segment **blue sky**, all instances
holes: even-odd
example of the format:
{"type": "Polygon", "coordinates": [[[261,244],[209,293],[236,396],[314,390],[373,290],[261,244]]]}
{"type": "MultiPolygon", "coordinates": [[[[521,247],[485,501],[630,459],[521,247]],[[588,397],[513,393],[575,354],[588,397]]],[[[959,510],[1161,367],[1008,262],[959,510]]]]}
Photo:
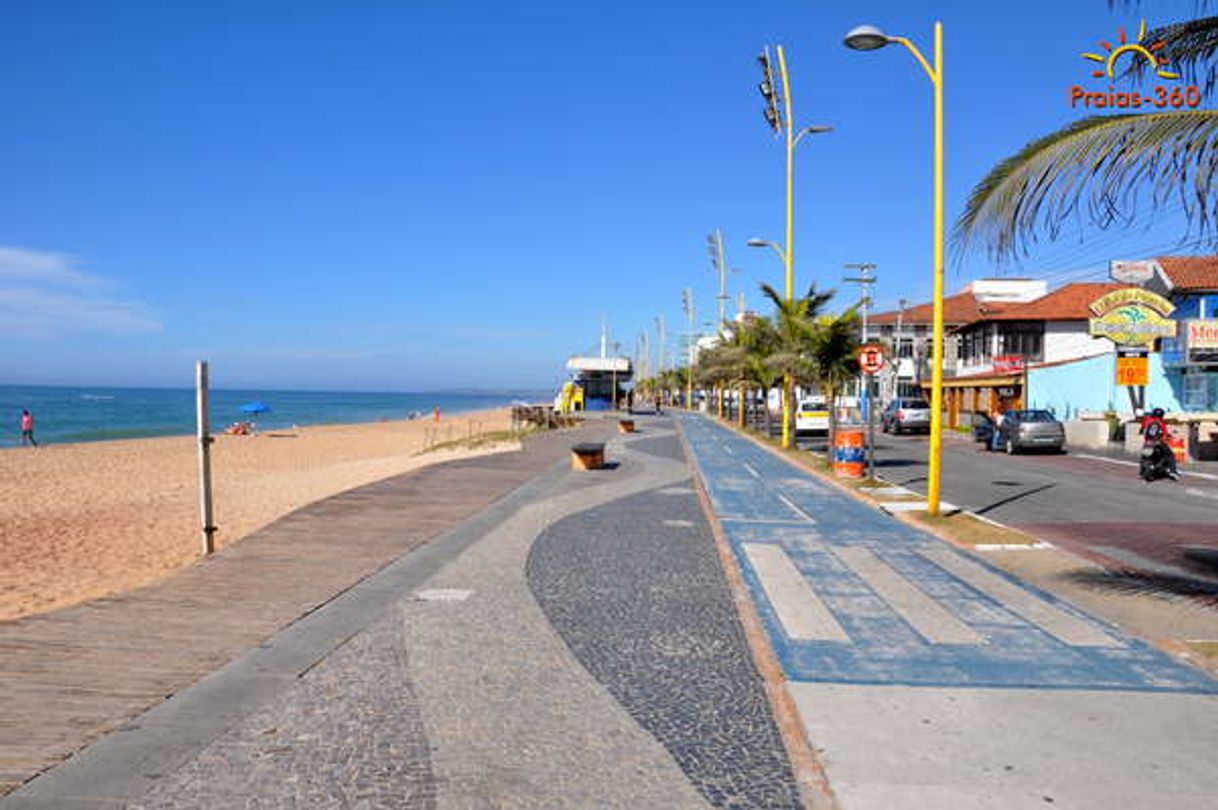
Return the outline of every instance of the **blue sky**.
{"type": "MultiPolygon", "coordinates": [[[[760,308],[759,282],[782,286],[782,265],[771,252],[745,248],[748,236],[783,239],[783,151],[763,122],[755,55],[764,44],[784,43],[791,67],[797,123],[835,126],[801,147],[797,157],[796,286],[840,287],[846,262],[878,263],[880,305],[930,297],[930,83],[902,48],[861,55],[840,46],[843,32],[864,21],[913,38],[929,53],[934,19],[947,30],[948,214],[953,220],[974,183],[995,163],[1033,138],[1081,116],[1066,101],[1071,84],[1092,82],[1081,53],[1146,15],[1151,25],[1190,15],[1192,0],[1113,10],[1103,0],[980,2],[609,2],[426,0],[171,3],[13,0],[0,10],[0,283],[0,377],[4,382],[190,386],[195,358],[208,358],[216,385],[230,387],[392,390],[549,387],[561,380],[566,356],[595,350],[603,316],[627,353],[663,313],[673,334],[682,329],[681,290],[692,286],[701,321],[711,319],[718,282],[706,255],[704,236],[717,226],[727,240],[732,289],[760,308]]],[[[1182,228],[1170,215],[1146,218],[1147,227],[1100,234],[1072,231],[1007,272],[1065,281],[1102,279],[1105,260],[1166,252],[1182,228]]],[[[980,254],[949,268],[949,290],[994,270],[980,254]]]]}

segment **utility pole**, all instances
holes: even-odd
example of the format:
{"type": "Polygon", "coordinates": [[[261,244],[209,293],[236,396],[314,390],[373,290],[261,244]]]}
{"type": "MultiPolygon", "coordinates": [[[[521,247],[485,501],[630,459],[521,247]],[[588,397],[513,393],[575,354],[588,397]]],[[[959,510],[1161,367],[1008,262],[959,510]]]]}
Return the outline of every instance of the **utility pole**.
{"type": "Polygon", "coordinates": [[[858,284],[862,290],[862,342],[866,343],[869,339],[868,328],[868,321],[869,309],[872,302],[871,288],[876,282],[874,271],[878,266],[873,263],[849,263],[844,265],[845,268],[859,271],[859,277],[844,277],[842,281],[858,284]]]}
{"type": "MultiPolygon", "coordinates": [[[[858,277],[843,277],[844,282],[859,284],[862,294],[862,343],[866,344],[869,340],[868,323],[869,310],[872,300],[871,288],[876,282],[874,271],[878,265],[872,263],[848,263],[843,267],[859,271],[858,277]]],[[[861,374],[860,387],[862,392],[868,429],[868,477],[874,479],[874,458],[875,454],[874,427],[875,394],[877,393],[874,374],[861,374]]]]}
{"type": "MultiPolygon", "coordinates": [[[[894,367],[896,372],[894,379],[893,397],[900,395],[900,374],[901,352],[903,345],[903,322],[904,312],[909,300],[903,297],[898,299],[898,313],[894,345],[895,363],[894,367]]],[[[911,344],[911,358],[913,353],[911,344]]]]}

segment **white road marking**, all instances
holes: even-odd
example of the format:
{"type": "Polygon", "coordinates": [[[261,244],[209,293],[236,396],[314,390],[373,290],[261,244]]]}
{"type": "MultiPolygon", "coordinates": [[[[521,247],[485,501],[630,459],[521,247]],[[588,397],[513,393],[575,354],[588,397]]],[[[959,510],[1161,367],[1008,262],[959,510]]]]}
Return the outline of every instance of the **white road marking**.
{"type": "Polygon", "coordinates": [[[663,521],[663,525],[673,527],[691,527],[694,525],[692,521],[680,519],[667,519],[663,521]]]}
{"type": "Polygon", "coordinates": [[[1218,500],[1218,492],[1212,491],[1201,490],[1194,488],[1186,488],[1184,493],[1197,497],[1218,500]]]}
{"type": "Polygon", "coordinates": [[[808,513],[797,505],[784,495],[780,493],[776,493],[777,498],[785,504],[789,508],[809,523],[815,524],[816,520],[808,513]]]}
{"type": "MultiPolygon", "coordinates": [[[[901,502],[895,501],[882,503],[879,505],[881,509],[890,513],[904,512],[927,511],[927,501],[914,501],[901,502]]],[[[946,501],[940,501],[940,514],[950,514],[959,511],[958,507],[946,501]]]]}
{"type": "Polygon", "coordinates": [[[834,548],[833,553],[921,635],[933,644],[965,644],[974,645],[986,643],[987,639],[967,625],[938,602],[930,597],[868,549],[858,546],[834,548]]]}
{"type": "Polygon", "coordinates": [[[1067,644],[1081,646],[1119,647],[1123,645],[1090,623],[1058,609],[1039,596],[1023,588],[946,548],[932,548],[920,551],[924,557],[995,600],[1011,611],[1067,644]]]}
{"type": "MultiPolygon", "coordinates": [[[[1119,465],[1135,467],[1139,466],[1139,462],[1122,459],[1116,459],[1104,456],[1080,453],[1074,453],[1071,457],[1083,458],[1091,460],[1103,461],[1119,465]]],[[[1200,478],[1205,480],[1218,481],[1218,475],[1185,470],[1181,470],[1180,475],[1200,478]]]]}
{"type": "Polygon", "coordinates": [[[718,515],[719,522],[744,523],[766,525],[799,526],[806,527],[809,525],[807,519],[794,520],[790,520],[759,518],[735,515],[718,515]]]}
{"type": "Polygon", "coordinates": [[[760,473],[753,467],[747,462],[742,462],[742,466],[752,475],[756,478],[760,479],[762,477],[760,473]]]}
{"type": "Polygon", "coordinates": [[[781,547],[769,544],[743,543],[742,548],[783,628],[789,639],[800,641],[831,641],[850,643],[849,637],[781,547]]]}

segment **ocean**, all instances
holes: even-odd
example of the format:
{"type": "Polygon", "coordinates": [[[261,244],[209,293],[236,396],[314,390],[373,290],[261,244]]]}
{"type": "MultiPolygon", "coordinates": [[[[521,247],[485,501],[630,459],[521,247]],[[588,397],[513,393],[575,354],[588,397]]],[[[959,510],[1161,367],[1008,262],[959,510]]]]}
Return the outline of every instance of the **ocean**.
{"type": "MultiPolygon", "coordinates": [[[[0,447],[20,446],[20,418],[22,409],[29,409],[35,420],[35,439],[41,444],[50,444],[195,434],[195,390],[187,389],[77,387],[0,385],[0,447]]],[[[447,415],[509,406],[515,402],[547,402],[554,396],[550,391],[380,393],[228,390],[210,390],[211,426],[215,434],[237,420],[254,420],[261,430],[331,423],[361,423],[410,418],[413,413],[430,419],[435,406],[447,415]],[[241,405],[260,400],[272,409],[268,412],[252,416],[241,412],[241,405]]]]}

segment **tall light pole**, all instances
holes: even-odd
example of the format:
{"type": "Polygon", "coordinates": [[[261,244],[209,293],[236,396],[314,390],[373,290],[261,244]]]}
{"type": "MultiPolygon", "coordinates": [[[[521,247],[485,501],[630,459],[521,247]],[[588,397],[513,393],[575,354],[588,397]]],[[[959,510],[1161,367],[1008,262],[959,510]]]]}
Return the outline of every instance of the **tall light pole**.
{"type": "MultiPolygon", "coordinates": [[[[774,133],[784,135],[786,159],[786,243],[782,248],[772,243],[766,243],[778,252],[785,265],[785,299],[789,304],[794,298],[794,234],[793,161],[794,149],[806,135],[831,131],[829,126],[808,126],[795,133],[792,96],[784,49],[781,45],[775,47],[782,89],[780,95],[774,84],[773,70],[768,47],[757,57],[764,73],[759,89],[767,104],[764,115],[774,133]]],[[[792,382],[790,374],[785,374],[783,389],[783,421],[782,444],[783,449],[790,448],[792,442],[790,420],[791,412],[792,382]]],[[[749,244],[753,246],[762,240],[749,240],[749,244]]]]}
{"type": "Polygon", "coordinates": [[[723,330],[727,322],[726,315],[726,305],[729,298],[727,291],[727,276],[734,271],[728,267],[726,260],[723,240],[720,230],[716,229],[713,234],[707,236],[708,251],[712,261],[712,265],[719,277],[719,293],[717,297],[719,318],[717,330],[723,330]]]}
{"type": "Polygon", "coordinates": [[[695,330],[696,308],[693,297],[693,292],[691,288],[684,288],[683,293],[683,308],[688,320],[687,343],[687,365],[686,408],[692,410],[693,405],[692,398],[692,386],[695,357],[695,330]]]}
{"type": "Polygon", "coordinates": [[[843,41],[851,49],[866,51],[876,50],[891,44],[900,44],[909,50],[925,71],[933,86],[934,136],[933,293],[932,381],[931,392],[931,429],[928,464],[927,511],[932,516],[939,514],[942,449],[943,363],[943,287],[945,252],[944,229],[944,174],[943,37],[942,22],[936,22],[934,29],[934,62],[933,67],[914,44],[905,37],[887,35],[874,26],[864,25],[851,30],[843,41]]]}

